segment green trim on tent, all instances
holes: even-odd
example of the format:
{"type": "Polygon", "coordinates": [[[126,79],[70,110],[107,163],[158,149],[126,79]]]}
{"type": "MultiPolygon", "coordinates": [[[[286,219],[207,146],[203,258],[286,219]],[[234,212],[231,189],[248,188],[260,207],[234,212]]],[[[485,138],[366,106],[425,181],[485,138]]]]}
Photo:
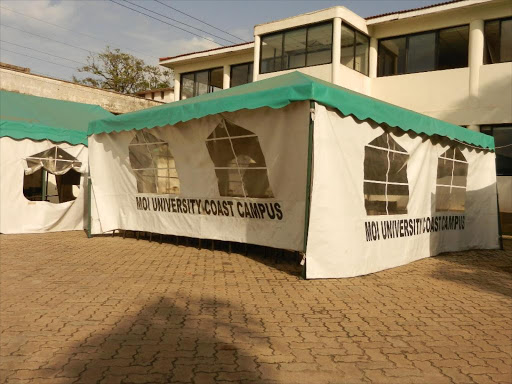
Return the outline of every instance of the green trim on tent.
{"type": "Polygon", "coordinates": [[[296,101],[313,100],[321,104],[337,109],[344,115],[352,115],[361,120],[372,120],[379,124],[384,123],[392,127],[397,127],[405,131],[411,130],[418,134],[443,136],[469,144],[485,148],[494,149],[494,141],[493,137],[411,111],[364,95],[295,71],[287,74],[175,102],[168,104],[105,119],[91,122],[89,126],[88,135],[142,129],[170,125],[224,112],[231,112],[243,109],[254,109],[264,107],[278,109],[296,101]]]}
{"type": "Polygon", "coordinates": [[[73,145],[80,144],[87,145],[87,129],[90,121],[114,116],[100,106],[52,99],[4,91],[0,91],[0,137],[9,137],[17,139],[50,140],[54,142],[66,142],[73,145]]]}

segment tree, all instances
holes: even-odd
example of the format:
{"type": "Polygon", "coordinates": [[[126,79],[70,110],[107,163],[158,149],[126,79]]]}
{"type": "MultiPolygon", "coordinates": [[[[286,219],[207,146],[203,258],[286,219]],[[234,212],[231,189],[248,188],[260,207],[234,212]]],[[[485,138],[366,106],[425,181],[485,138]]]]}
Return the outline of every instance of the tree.
{"type": "Polygon", "coordinates": [[[130,54],[122,52],[118,49],[111,49],[108,45],[104,51],[98,54],[90,54],[87,58],[87,65],[77,69],[81,73],[87,73],[91,75],[81,79],[73,75],[73,81],[77,83],[127,94],[149,89],[169,87],[173,78],[173,74],[171,70],[164,70],[157,66],[148,65],[142,60],[130,54]]]}

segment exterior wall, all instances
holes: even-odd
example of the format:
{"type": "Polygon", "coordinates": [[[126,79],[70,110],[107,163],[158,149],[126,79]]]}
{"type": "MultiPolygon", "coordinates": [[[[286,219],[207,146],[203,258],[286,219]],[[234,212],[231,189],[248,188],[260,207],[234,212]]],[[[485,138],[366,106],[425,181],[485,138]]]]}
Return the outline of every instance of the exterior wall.
{"type": "Polygon", "coordinates": [[[161,91],[155,91],[154,94],[154,99],[152,99],[152,93],[154,92],[146,92],[143,97],[146,99],[152,100],[160,102],[169,103],[173,101],[174,101],[174,94],[173,90],[165,90],[164,92],[164,96],[162,99],[161,95],[161,91]]]}
{"type": "Polygon", "coordinates": [[[89,104],[98,105],[111,112],[117,114],[126,113],[160,105],[161,103],[137,97],[81,85],[37,75],[29,74],[0,68],[0,89],[8,91],[56,99],[89,104]]]}
{"type": "Polygon", "coordinates": [[[302,73],[316,77],[325,81],[332,82],[332,64],[326,64],[324,65],[320,65],[300,68],[288,70],[283,70],[281,71],[262,74],[258,74],[258,80],[261,80],[278,76],[288,73],[296,71],[302,72],[302,73]]]}

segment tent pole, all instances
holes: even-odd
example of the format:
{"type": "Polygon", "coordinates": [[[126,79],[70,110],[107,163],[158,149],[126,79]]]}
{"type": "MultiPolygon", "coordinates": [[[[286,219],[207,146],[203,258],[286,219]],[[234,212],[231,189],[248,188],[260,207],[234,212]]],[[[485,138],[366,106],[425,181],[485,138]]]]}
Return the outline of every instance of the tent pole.
{"type": "Polygon", "coordinates": [[[91,178],[90,173],[88,173],[87,182],[87,210],[88,214],[87,223],[87,234],[88,238],[92,238],[92,232],[91,234],[92,228],[92,217],[91,213],[92,199],[92,195],[91,197],[92,191],[92,182],[91,178]]]}
{"type": "MultiPolygon", "coordinates": [[[[306,187],[305,210],[304,233],[304,239],[303,252],[304,256],[306,253],[308,234],[310,214],[311,192],[312,167],[313,153],[313,139],[314,125],[313,114],[315,110],[315,102],[312,100],[310,100],[310,114],[308,140],[307,174],[306,187]]],[[[302,267],[302,278],[306,279],[306,260],[305,258],[302,267]]]]}
{"type": "Polygon", "coordinates": [[[41,201],[46,201],[47,189],[47,182],[46,171],[43,167],[42,172],[42,192],[41,201]]]}

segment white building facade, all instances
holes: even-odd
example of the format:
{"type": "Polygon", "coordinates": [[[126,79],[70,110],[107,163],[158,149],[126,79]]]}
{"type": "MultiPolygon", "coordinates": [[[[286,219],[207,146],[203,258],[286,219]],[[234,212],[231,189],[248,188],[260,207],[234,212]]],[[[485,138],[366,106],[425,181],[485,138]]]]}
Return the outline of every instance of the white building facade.
{"type": "Polygon", "coordinates": [[[399,106],[494,136],[496,143],[498,185],[503,232],[512,235],[512,133],[512,5],[510,0],[456,0],[451,2],[422,8],[366,18],[361,17],[344,7],[334,7],[254,26],[254,42],[161,59],[160,64],[173,70],[175,75],[174,99],[179,100],[283,74],[295,70],[399,106]]]}

